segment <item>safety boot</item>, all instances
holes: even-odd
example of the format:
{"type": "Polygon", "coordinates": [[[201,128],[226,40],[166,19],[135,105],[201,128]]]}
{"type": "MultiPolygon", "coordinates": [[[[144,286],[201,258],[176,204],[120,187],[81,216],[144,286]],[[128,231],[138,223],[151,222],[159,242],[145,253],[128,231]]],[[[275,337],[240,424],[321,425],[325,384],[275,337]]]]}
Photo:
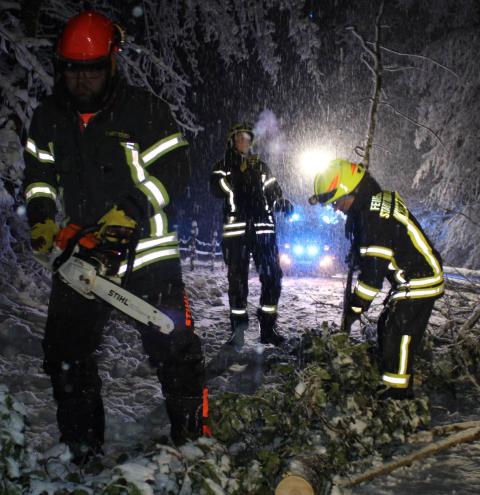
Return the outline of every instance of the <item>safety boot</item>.
{"type": "Polygon", "coordinates": [[[244,334],[248,327],[248,316],[246,313],[240,315],[230,314],[231,330],[231,334],[228,340],[227,339],[227,344],[236,347],[234,348],[239,348],[243,347],[245,341],[244,338],[244,334]]]}
{"type": "Polygon", "coordinates": [[[272,344],[278,346],[284,343],[286,339],[279,333],[276,326],[277,314],[275,313],[267,313],[259,309],[257,313],[260,329],[260,342],[263,344],[272,344]]]}
{"type": "Polygon", "coordinates": [[[184,443],[188,440],[194,440],[200,436],[202,432],[202,396],[180,396],[166,395],[166,408],[171,424],[170,435],[172,440],[175,445],[180,445],[184,443]]]}

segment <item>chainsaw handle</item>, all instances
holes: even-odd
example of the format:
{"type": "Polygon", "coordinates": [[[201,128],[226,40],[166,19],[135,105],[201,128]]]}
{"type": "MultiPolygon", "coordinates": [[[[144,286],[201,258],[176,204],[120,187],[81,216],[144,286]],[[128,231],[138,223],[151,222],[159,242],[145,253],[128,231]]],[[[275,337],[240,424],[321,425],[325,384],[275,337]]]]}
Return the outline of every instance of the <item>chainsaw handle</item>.
{"type": "Polygon", "coordinates": [[[98,230],[98,225],[96,224],[91,226],[84,228],[80,230],[71,237],[67,242],[66,248],[64,250],[53,262],[52,267],[54,273],[71,257],[75,248],[81,239],[86,235],[94,232],[98,230]]]}

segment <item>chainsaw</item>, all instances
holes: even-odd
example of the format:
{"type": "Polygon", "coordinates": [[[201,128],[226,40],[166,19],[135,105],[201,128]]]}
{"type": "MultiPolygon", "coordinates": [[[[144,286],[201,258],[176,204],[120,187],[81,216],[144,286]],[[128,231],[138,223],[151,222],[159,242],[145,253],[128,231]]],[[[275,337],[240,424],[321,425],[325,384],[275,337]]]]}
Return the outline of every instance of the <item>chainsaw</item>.
{"type": "Polygon", "coordinates": [[[122,280],[117,274],[120,263],[125,257],[126,247],[118,243],[103,243],[97,239],[93,232],[98,229],[98,225],[83,229],[75,224],[70,224],[59,232],[55,241],[55,245],[51,253],[45,255],[38,253],[34,254],[35,259],[50,271],[58,275],[63,282],[87,299],[99,298],[123,313],[144,324],[157,326],[161,333],[168,334],[174,330],[174,323],[172,319],[152,305],[123,288],[133,267],[134,249],[129,250],[133,255],[129,257],[127,264],[127,271],[122,280]]]}

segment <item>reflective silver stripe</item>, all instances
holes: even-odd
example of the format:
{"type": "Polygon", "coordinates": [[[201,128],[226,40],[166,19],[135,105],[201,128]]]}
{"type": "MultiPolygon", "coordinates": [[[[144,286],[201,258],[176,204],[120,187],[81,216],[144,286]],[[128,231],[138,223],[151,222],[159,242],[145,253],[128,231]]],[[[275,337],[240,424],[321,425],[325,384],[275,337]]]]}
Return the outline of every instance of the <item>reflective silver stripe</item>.
{"type": "Polygon", "coordinates": [[[225,177],[227,176],[227,173],[224,171],[220,170],[216,170],[211,173],[216,174],[217,174],[221,175],[225,177]]]}
{"type": "Polygon", "coordinates": [[[150,218],[150,230],[153,236],[160,237],[167,234],[168,223],[166,214],[162,211],[150,218]]]}
{"type": "MultiPolygon", "coordinates": [[[[149,252],[136,256],[133,267],[134,271],[135,270],[159,260],[164,259],[175,258],[179,257],[179,250],[177,246],[173,248],[167,248],[156,250],[149,252]]],[[[122,263],[118,273],[119,275],[123,275],[126,271],[127,267],[127,263],[122,263]]]]}
{"type": "Polygon", "coordinates": [[[386,384],[390,384],[394,386],[404,386],[401,388],[408,386],[409,376],[407,375],[404,377],[394,376],[393,374],[389,374],[385,373],[382,377],[382,381],[386,383],[386,384]]]}
{"type": "Polygon", "coordinates": [[[237,228],[244,227],[246,226],[246,222],[236,222],[238,223],[225,224],[224,227],[225,230],[237,228]]]}
{"type": "Polygon", "coordinates": [[[275,305],[265,305],[260,307],[261,311],[265,312],[266,313],[276,313],[277,311],[277,306],[275,305]]]}
{"type": "Polygon", "coordinates": [[[273,223],[255,223],[254,226],[257,227],[272,227],[273,229],[274,225],[273,223]]]}
{"type": "Polygon", "coordinates": [[[399,372],[397,372],[401,375],[406,373],[407,369],[409,349],[409,345],[411,341],[411,336],[409,335],[402,335],[402,337],[400,349],[400,359],[399,372]]]}
{"type": "Polygon", "coordinates": [[[373,300],[376,295],[378,294],[379,290],[369,286],[368,285],[361,282],[362,281],[357,281],[354,291],[356,293],[362,298],[368,300],[373,300]]]}
{"type": "Polygon", "coordinates": [[[27,202],[36,197],[48,197],[55,200],[57,196],[56,190],[51,186],[46,183],[38,182],[29,185],[26,189],[25,193],[25,197],[27,202]]]}
{"type": "Polygon", "coordinates": [[[46,151],[38,148],[35,143],[31,138],[27,138],[26,150],[41,162],[54,163],[54,158],[53,154],[46,151]]]}
{"type": "Polygon", "coordinates": [[[376,256],[381,257],[387,259],[391,259],[393,256],[393,250],[384,247],[378,246],[370,246],[366,247],[360,247],[360,254],[363,256],[376,256]]]}
{"type": "Polygon", "coordinates": [[[223,237],[231,237],[243,235],[245,234],[245,230],[240,230],[238,231],[233,231],[225,232],[223,233],[223,237]]]}
{"type": "Polygon", "coordinates": [[[247,309],[232,309],[230,310],[231,314],[238,315],[243,315],[247,313],[247,309]]]}
{"type": "Polygon", "coordinates": [[[429,286],[437,284],[443,281],[443,275],[438,275],[434,277],[421,278],[417,279],[413,279],[407,282],[405,280],[405,286],[408,287],[429,287],[429,286]]]}
{"type": "Polygon", "coordinates": [[[136,248],[136,252],[138,252],[165,244],[176,243],[178,242],[178,239],[176,233],[172,235],[163,236],[158,238],[148,238],[140,240],[136,248]]]}
{"type": "Polygon", "coordinates": [[[120,144],[124,147],[128,165],[130,166],[132,178],[135,184],[141,183],[146,180],[147,176],[143,167],[140,156],[137,143],[126,142],[120,144]]]}
{"type": "Polygon", "coordinates": [[[157,179],[150,175],[149,179],[142,183],[137,186],[140,189],[146,194],[150,201],[153,207],[155,212],[158,213],[161,208],[165,206],[169,203],[169,197],[167,192],[165,188],[161,182],[157,179]]]}
{"type": "Polygon", "coordinates": [[[274,177],[271,178],[264,182],[264,188],[265,188],[272,183],[276,181],[276,178],[274,177]]]}
{"type": "Polygon", "coordinates": [[[219,182],[220,184],[221,189],[229,195],[229,201],[232,214],[236,211],[236,206],[234,200],[234,194],[232,190],[229,186],[225,179],[226,178],[221,178],[219,182]]]}
{"type": "Polygon", "coordinates": [[[148,166],[154,161],[160,157],[173,150],[181,146],[187,146],[188,142],[184,139],[181,133],[175,133],[159,141],[152,146],[141,154],[141,157],[145,165],[148,166]]]}
{"type": "Polygon", "coordinates": [[[433,297],[442,294],[444,291],[444,284],[441,284],[440,286],[428,289],[414,289],[407,291],[396,292],[392,297],[392,299],[407,299],[429,297],[433,297]]]}
{"type": "Polygon", "coordinates": [[[273,230],[259,230],[254,233],[258,234],[273,234],[276,232],[273,230]]]}

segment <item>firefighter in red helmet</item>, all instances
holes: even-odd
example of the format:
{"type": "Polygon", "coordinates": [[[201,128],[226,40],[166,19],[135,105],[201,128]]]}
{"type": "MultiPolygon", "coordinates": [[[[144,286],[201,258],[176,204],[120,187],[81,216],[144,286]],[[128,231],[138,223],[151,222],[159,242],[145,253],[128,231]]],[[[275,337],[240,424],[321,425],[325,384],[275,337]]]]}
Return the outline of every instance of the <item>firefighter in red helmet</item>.
{"type": "MultiPolygon", "coordinates": [[[[84,226],[98,225],[97,234],[100,243],[116,242],[121,246],[123,233],[135,231],[138,238],[132,271],[126,284],[126,289],[156,306],[174,321],[175,329],[167,336],[152,326],[137,324],[144,347],[161,383],[171,424],[171,437],[176,444],[199,434],[203,380],[203,358],[200,341],[194,330],[182,279],[177,235],[173,228],[176,223],[173,205],[185,188],[190,174],[187,142],[179,131],[168,106],[158,99],[137,88],[127,86],[116,70],[115,57],[120,48],[122,33],[112,21],[100,13],[84,12],[68,21],[57,45],[55,87],[52,95],[47,97],[34,112],[25,153],[25,177],[24,182],[28,221],[31,227],[31,242],[34,252],[48,253],[54,244],[58,230],[67,223],[84,226]],[[62,204],[61,215],[57,210],[58,203],[62,204]],[[121,238],[111,237],[115,231],[121,238]]],[[[104,438],[104,415],[100,380],[94,355],[111,312],[105,304],[95,299],[87,299],[69,287],[56,274],[53,279],[43,346],[45,371],[50,376],[58,408],[57,419],[62,441],[68,444],[77,463],[101,449],[104,438]]],[[[115,275],[121,279],[126,271],[124,259],[115,275]]]]}

